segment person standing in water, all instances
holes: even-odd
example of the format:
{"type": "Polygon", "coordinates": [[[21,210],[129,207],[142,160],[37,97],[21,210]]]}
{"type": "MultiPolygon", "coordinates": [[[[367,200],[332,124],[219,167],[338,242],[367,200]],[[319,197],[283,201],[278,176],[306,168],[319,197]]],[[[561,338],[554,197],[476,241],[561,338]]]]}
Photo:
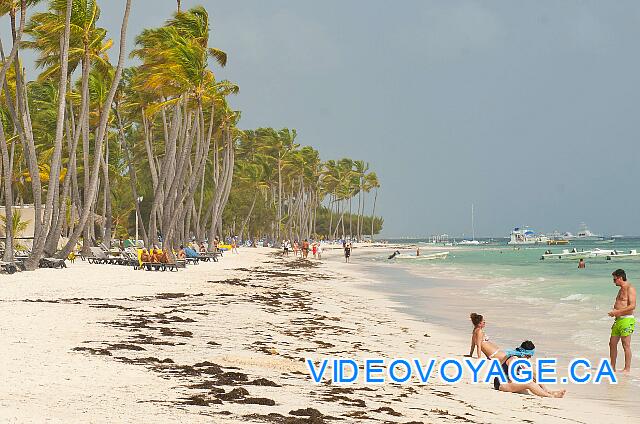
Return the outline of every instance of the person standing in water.
{"type": "Polygon", "coordinates": [[[586,264],[583,258],[580,258],[578,266],[578,269],[582,269],[586,268],[586,264]]]}
{"type": "Polygon", "coordinates": [[[631,346],[631,336],[634,331],[635,325],[635,319],[633,315],[636,305],[636,290],[627,280],[625,271],[621,269],[617,269],[612,274],[614,284],[619,288],[614,304],[613,309],[607,314],[615,319],[611,329],[611,333],[609,345],[611,365],[614,371],[616,371],[617,348],[619,342],[622,341],[625,359],[625,365],[623,372],[627,373],[630,372],[632,355],[631,346]]]}

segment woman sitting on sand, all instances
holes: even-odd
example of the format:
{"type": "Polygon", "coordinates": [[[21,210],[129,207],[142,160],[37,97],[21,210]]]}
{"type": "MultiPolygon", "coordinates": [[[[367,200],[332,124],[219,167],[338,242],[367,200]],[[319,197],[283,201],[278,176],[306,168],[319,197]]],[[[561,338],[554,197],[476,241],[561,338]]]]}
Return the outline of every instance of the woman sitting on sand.
{"type": "Polygon", "coordinates": [[[559,398],[564,397],[566,390],[552,391],[548,389],[543,385],[536,382],[535,380],[528,383],[517,383],[509,381],[509,368],[512,362],[520,358],[530,359],[535,354],[535,346],[533,342],[526,340],[519,347],[512,351],[507,351],[505,360],[501,361],[503,370],[508,381],[507,383],[501,383],[498,377],[494,377],[494,389],[499,391],[526,394],[530,393],[542,397],[550,397],[559,398]]]}
{"type": "Polygon", "coordinates": [[[494,343],[490,341],[484,330],[486,325],[483,316],[475,313],[471,313],[470,318],[474,327],[471,340],[470,357],[474,357],[474,351],[476,351],[476,357],[480,359],[483,353],[488,359],[496,359],[501,362],[505,360],[506,354],[494,343]]]}

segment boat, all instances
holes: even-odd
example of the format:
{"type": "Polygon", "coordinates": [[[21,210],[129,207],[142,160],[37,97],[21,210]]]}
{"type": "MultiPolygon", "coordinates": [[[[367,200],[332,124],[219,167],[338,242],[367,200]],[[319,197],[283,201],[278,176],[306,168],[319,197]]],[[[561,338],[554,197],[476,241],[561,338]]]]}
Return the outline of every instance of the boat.
{"type": "Polygon", "coordinates": [[[585,223],[584,222],[580,224],[580,229],[579,231],[574,238],[577,240],[588,241],[599,241],[604,240],[604,237],[600,235],[595,234],[590,231],[585,223]]]}
{"type": "Polygon", "coordinates": [[[449,255],[449,251],[444,251],[446,252],[440,252],[426,255],[422,255],[416,257],[424,260],[427,260],[446,259],[449,255]]]}
{"type": "Polygon", "coordinates": [[[450,252],[446,251],[444,252],[439,252],[430,254],[410,255],[402,255],[400,254],[394,255],[395,258],[400,259],[423,260],[427,260],[446,259],[450,252]]]}
{"type": "Polygon", "coordinates": [[[469,240],[464,239],[457,243],[459,245],[478,245],[482,244],[479,241],[475,240],[475,236],[474,217],[474,206],[472,203],[471,208],[471,214],[472,234],[472,238],[473,239],[469,240]]]}
{"type": "Polygon", "coordinates": [[[617,251],[613,249],[604,249],[596,248],[592,250],[591,249],[590,257],[595,258],[606,258],[607,256],[616,255],[617,251]]]}
{"type": "Polygon", "coordinates": [[[481,243],[477,240],[468,240],[464,239],[466,240],[462,240],[456,244],[460,245],[480,245],[481,243]]]}
{"type": "Polygon", "coordinates": [[[552,253],[549,249],[541,256],[540,260],[575,260],[584,259],[590,256],[591,251],[578,251],[575,247],[571,250],[567,249],[563,249],[561,253],[552,253]]]}
{"type": "Polygon", "coordinates": [[[620,253],[616,251],[615,254],[610,255],[606,257],[606,260],[635,260],[640,259],[640,253],[638,253],[636,249],[632,249],[627,253],[620,253]]]}
{"type": "Polygon", "coordinates": [[[595,244],[610,244],[615,242],[615,238],[610,238],[612,239],[600,240],[595,242],[595,244]]]}
{"type": "Polygon", "coordinates": [[[565,245],[569,244],[569,240],[560,235],[559,231],[555,231],[551,236],[551,237],[547,242],[548,245],[565,245]]]}
{"type": "Polygon", "coordinates": [[[510,245],[525,245],[544,244],[548,242],[549,238],[544,235],[536,235],[535,232],[528,227],[521,227],[523,228],[516,227],[511,231],[510,236],[510,241],[507,243],[510,245]]]}
{"type": "Polygon", "coordinates": [[[561,239],[551,239],[547,240],[547,242],[548,245],[565,245],[569,244],[569,240],[561,239]]]}

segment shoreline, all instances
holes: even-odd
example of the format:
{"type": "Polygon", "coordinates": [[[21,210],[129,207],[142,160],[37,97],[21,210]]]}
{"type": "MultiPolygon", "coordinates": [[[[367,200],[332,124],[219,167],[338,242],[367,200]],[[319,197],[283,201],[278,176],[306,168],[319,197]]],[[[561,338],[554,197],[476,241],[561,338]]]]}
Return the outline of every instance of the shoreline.
{"type": "MultiPolygon", "coordinates": [[[[533,304],[522,304],[518,298],[508,299],[495,296],[484,296],[488,287],[496,283],[493,279],[465,276],[460,270],[444,279],[442,269],[411,266],[405,263],[366,262],[361,264],[361,272],[371,278],[379,280],[384,277],[397,279],[392,284],[379,282],[373,289],[384,294],[394,301],[401,303],[400,311],[405,312],[419,320],[424,320],[440,327],[441,331],[455,332],[460,335],[459,339],[463,348],[457,353],[458,357],[469,350],[469,336],[472,328],[468,316],[470,312],[482,313],[488,321],[488,335],[503,349],[513,348],[525,339],[535,340],[539,357],[557,357],[559,362],[560,376],[566,376],[566,366],[570,360],[576,357],[586,357],[594,364],[608,356],[608,344],[589,347],[587,351],[573,340],[562,339],[558,331],[550,329],[564,324],[553,319],[547,323],[552,327],[539,328],[540,318],[545,316],[545,307],[533,304]]],[[[605,385],[557,385],[556,388],[566,388],[570,391],[569,395],[589,401],[603,401],[613,407],[633,409],[637,414],[640,410],[633,402],[639,389],[637,376],[618,373],[619,384],[615,386],[605,385]]],[[[623,360],[620,347],[618,361],[623,360]]],[[[639,361],[637,354],[633,361],[639,361]]]]}
{"type": "Polygon", "coordinates": [[[485,385],[428,383],[424,384],[348,385],[312,383],[303,358],[373,356],[418,358],[456,356],[469,342],[448,333],[445,328],[412,317],[399,303],[373,289],[381,283],[361,275],[356,264],[342,264],[332,250],[323,262],[282,259],[275,250],[242,248],[239,255],[226,254],[220,263],[196,265],[177,273],[157,273],[107,265],[72,264],[67,270],[43,270],[21,274],[6,283],[0,299],[0,329],[6,344],[6,361],[0,376],[4,382],[0,397],[0,418],[7,421],[42,421],[43,415],[55,422],[83,421],[100,422],[125,421],[164,422],[168,421],[215,422],[328,422],[337,417],[352,422],[428,422],[450,420],[473,422],[523,422],[556,422],[560,417],[587,423],[612,419],[630,423],[623,412],[596,401],[585,405],[578,399],[545,399],[500,393],[485,385]]]}

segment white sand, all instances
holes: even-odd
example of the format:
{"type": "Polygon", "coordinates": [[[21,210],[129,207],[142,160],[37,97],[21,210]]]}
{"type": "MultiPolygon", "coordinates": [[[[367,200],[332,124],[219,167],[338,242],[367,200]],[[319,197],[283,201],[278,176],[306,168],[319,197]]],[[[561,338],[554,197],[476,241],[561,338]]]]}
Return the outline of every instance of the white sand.
{"type": "MultiPolygon", "coordinates": [[[[457,357],[468,349],[467,340],[446,335],[444,330],[396,311],[390,299],[367,289],[377,283],[353,274],[353,267],[330,258],[316,268],[289,268],[268,249],[242,249],[240,256],[227,253],[220,263],[203,263],[175,273],[139,271],[113,265],[93,265],[78,261],[65,270],[42,270],[10,276],[0,275],[0,336],[4,347],[0,378],[0,422],[264,422],[267,414],[276,413],[271,422],[284,422],[290,411],[312,407],[325,415],[351,422],[524,422],[636,422],[608,405],[572,398],[548,399],[497,392],[485,385],[431,383],[424,385],[317,385],[312,383],[302,359],[329,357],[457,357]],[[250,393],[238,399],[215,404],[217,394],[241,387],[250,393]],[[222,371],[247,374],[245,382],[240,375],[227,374],[227,382],[210,366],[179,368],[206,361],[222,366],[222,371]],[[274,406],[239,403],[248,398],[264,398],[276,401],[274,406]],[[171,359],[174,363],[126,363],[141,358],[171,359]],[[248,383],[262,377],[281,387],[256,386],[248,383]],[[209,406],[185,405],[184,400],[196,396],[209,406]],[[208,382],[220,392],[185,387],[208,382]],[[76,347],[109,350],[110,356],[85,350],[73,351],[76,347]],[[160,292],[174,295],[156,297],[160,292]],[[40,299],[46,302],[26,302],[40,299]]],[[[325,254],[336,257],[339,251],[325,250],[325,254]]]]}

